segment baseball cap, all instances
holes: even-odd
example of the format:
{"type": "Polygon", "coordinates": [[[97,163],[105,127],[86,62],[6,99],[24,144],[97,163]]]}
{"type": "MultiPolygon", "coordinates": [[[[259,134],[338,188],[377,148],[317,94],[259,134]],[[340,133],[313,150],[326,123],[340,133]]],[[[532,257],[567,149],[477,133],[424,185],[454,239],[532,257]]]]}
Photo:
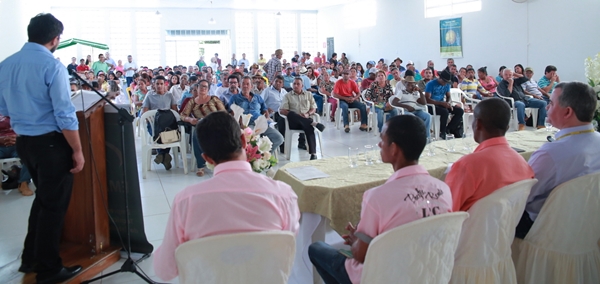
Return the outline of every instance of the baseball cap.
{"type": "Polygon", "coordinates": [[[374,74],[378,72],[378,69],[374,67],[369,69],[369,73],[372,74],[370,73],[374,74]]]}
{"type": "Polygon", "coordinates": [[[526,66],[525,71],[529,71],[534,72],[534,71],[531,67],[527,67],[526,66]]]}
{"type": "Polygon", "coordinates": [[[375,65],[375,62],[373,61],[368,61],[367,64],[375,65]]]}
{"type": "Polygon", "coordinates": [[[414,62],[410,60],[406,62],[408,63],[406,64],[407,66],[410,65],[414,65],[414,62]]]}

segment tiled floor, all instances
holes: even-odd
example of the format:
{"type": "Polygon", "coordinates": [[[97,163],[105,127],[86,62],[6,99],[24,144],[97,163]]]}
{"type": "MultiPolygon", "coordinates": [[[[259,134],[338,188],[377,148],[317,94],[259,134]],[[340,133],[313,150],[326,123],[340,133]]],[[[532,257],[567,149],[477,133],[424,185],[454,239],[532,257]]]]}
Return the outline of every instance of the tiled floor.
{"type": "MultiPolygon", "coordinates": [[[[155,247],[159,246],[162,240],[172,202],[176,194],[186,186],[203,181],[211,177],[210,173],[201,178],[196,176],[193,170],[185,176],[181,167],[166,171],[163,166],[152,163],[152,171],[148,173],[146,179],[141,178],[141,164],[139,138],[135,138],[138,157],[138,170],[144,215],[145,229],[147,238],[155,247]]],[[[0,268],[8,266],[12,269],[14,266],[14,274],[8,275],[1,275],[0,283],[18,283],[21,275],[16,270],[20,264],[19,260],[23,242],[26,232],[27,219],[33,197],[24,197],[16,190],[0,192],[0,268]]],[[[326,158],[348,154],[348,147],[362,147],[368,144],[375,144],[379,142],[379,137],[374,132],[368,133],[359,131],[358,124],[352,125],[350,133],[335,129],[333,123],[325,122],[326,128],[322,136],[323,148],[323,153],[326,158]]],[[[100,283],[144,283],[137,276],[130,273],[121,273],[105,279],[100,283]]],[[[291,156],[291,161],[301,161],[308,160],[309,156],[307,151],[297,149],[297,139],[294,139],[291,156]]],[[[161,281],[155,276],[152,266],[152,257],[139,264],[146,274],[156,281],[161,281]]],[[[104,271],[104,273],[110,272],[119,268],[123,262],[122,260],[104,271]]],[[[281,153],[279,154],[279,166],[289,163],[281,153]]],[[[178,283],[176,279],[170,283],[178,283]]]]}

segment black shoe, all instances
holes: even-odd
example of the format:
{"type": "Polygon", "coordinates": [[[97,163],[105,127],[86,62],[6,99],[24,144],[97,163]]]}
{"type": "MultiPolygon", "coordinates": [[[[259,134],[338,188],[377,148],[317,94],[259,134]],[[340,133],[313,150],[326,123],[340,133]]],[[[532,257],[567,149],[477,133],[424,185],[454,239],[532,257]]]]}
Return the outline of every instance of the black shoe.
{"type": "Polygon", "coordinates": [[[160,153],[158,153],[155,157],[154,162],[157,164],[159,164],[163,162],[164,154],[160,153]]]}
{"type": "Polygon", "coordinates": [[[350,132],[350,128],[347,126],[346,125],[344,130],[347,134],[348,133],[350,132]]]}
{"type": "Polygon", "coordinates": [[[68,267],[64,267],[57,273],[56,274],[45,277],[39,277],[42,275],[38,274],[36,278],[38,284],[42,284],[59,283],[69,279],[76,275],[82,271],[82,266],[78,265],[76,266],[68,267]]]}
{"type": "Polygon", "coordinates": [[[157,155],[158,154],[157,149],[152,149],[151,152],[152,155],[157,155]]]}
{"type": "Polygon", "coordinates": [[[310,156],[310,160],[317,160],[317,155],[315,154],[311,154],[310,156]]]}
{"type": "Polygon", "coordinates": [[[298,145],[298,149],[308,150],[307,149],[307,148],[305,144],[303,143],[299,143],[298,145]]]}
{"type": "Polygon", "coordinates": [[[324,132],[322,131],[326,128],[325,127],[323,124],[319,123],[317,123],[316,127],[320,132],[324,132]]]}
{"type": "Polygon", "coordinates": [[[172,158],[170,154],[168,153],[163,154],[164,158],[163,158],[162,162],[166,170],[170,170],[172,166],[171,164],[172,158]]]}
{"type": "Polygon", "coordinates": [[[359,130],[362,131],[370,132],[372,129],[370,127],[366,127],[362,128],[364,127],[359,127],[359,130]]]}
{"type": "Polygon", "coordinates": [[[33,272],[34,266],[30,264],[22,263],[18,270],[18,271],[26,274],[29,273],[33,272]]]}

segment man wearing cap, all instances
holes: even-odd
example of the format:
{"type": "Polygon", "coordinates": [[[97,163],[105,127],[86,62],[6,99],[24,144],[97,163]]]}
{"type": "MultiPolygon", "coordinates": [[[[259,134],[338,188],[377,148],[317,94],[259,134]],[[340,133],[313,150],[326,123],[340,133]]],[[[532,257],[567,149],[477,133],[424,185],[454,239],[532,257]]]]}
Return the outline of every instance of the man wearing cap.
{"type": "MultiPolygon", "coordinates": [[[[440,138],[445,139],[447,133],[454,134],[455,137],[462,137],[463,133],[461,128],[462,124],[462,118],[464,113],[463,109],[457,106],[453,106],[451,101],[450,90],[451,75],[448,70],[444,70],[439,74],[439,78],[431,80],[426,86],[425,90],[427,102],[429,104],[433,104],[435,108],[435,113],[440,116],[440,138]],[[454,115],[448,124],[448,119],[450,114],[454,115]]],[[[428,110],[430,114],[433,114],[433,107],[428,106],[428,110]]]]}
{"type": "Polygon", "coordinates": [[[378,69],[373,67],[369,69],[369,73],[368,77],[362,80],[361,85],[361,91],[364,90],[368,89],[375,80],[378,69]]]}
{"type": "Polygon", "coordinates": [[[403,62],[398,56],[393,62],[394,66],[399,69],[400,73],[404,72],[407,69],[401,65],[403,62]]]}
{"type": "Polygon", "coordinates": [[[527,97],[523,91],[522,84],[528,81],[528,79],[522,75],[517,73],[513,73],[512,69],[507,68],[502,71],[503,79],[497,88],[498,94],[504,97],[510,97],[514,99],[514,106],[517,110],[517,117],[519,125],[518,130],[520,131],[525,129],[525,109],[526,107],[538,109],[538,117],[537,128],[544,128],[544,124],[546,116],[546,109],[547,103],[543,100],[527,97]]]}
{"type": "Polygon", "coordinates": [[[535,98],[539,99],[543,99],[544,96],[538,84],[533,78],[534,72],[532,68],[531,67],[527,67],[526,69],[525,67],[525,77],[529,80],[524,83],[520,84],[525,94],[528,95],[532,96],[535,98]]]}
{"type": "Polygon", "coordinates": [[[410,114],[418,117],[423,120],[425,125],[427,138],[430,138],[431,116],[427,111],[427,102],[426,97],[422,90],[417,88],[417,84],[413,76],[407,76],[404,80],[405,88],[397,92],[392,101],[392,106],[400,107],[405,109],[405,114],[410,114]]]}
{"type": "Polygon", "coordinates": [[[279,71],[280,74],[282,71],[282,65],[281,60],[283,52],[282,49],[277,49],[275,52],[275,57],[270,59],[267,64],[263,65],[263,70],[267,73],[267,77],[269,81],[273,81],[273,79],[279,71]]]}
{"type": "Polygon", "coordinates": [[[357,85],[353,80],[349,80],[349,70],[342,70],[342,79],[337,81],[334,86],[333,93],[333,97],[339,99],[339,106],[342,112],[341,115],[343,119],[344,128],[346,133],[350,132],[349,125],[348,112],[348,108],[354,108],[359,109],[361,118],[361,125],[359,129],[362,131],[368,131],[367,122],[367,115],[366,108],[364,104],[360,102],[360,92],[357,85]]]}

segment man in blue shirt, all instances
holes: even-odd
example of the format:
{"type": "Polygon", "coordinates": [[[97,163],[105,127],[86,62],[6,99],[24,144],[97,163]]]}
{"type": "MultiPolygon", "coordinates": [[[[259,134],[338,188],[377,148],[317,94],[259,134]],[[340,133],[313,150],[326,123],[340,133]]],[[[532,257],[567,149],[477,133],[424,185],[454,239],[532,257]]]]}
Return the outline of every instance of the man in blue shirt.
{"type": "MultiPolygon", "coordinates": [[[[440,138],[445,139],[446,133],[450,133],[457,137],[462,137],[463,133],[462,128],[462,119],[464,112],[462,108],[452,104],[450,93],[450,85],[452,76],[449,70],[445,69],[439,73],[439,77],[427,83],[425,91],[426,95],[427,104],[433,104],[435,108],[435,114],[440,116],[440,138]],[[450,114],[454,115],[448,124],[448,118],[450,114]]],[[[431,115],[434,115],[432,106],[428,106],[428,110],[431,115]]]]}
{"type": "Polygon", "coordinates": [[[0,83],[3,87],[0,91],[0,113],[11,118],[11,126],[17,134],[17,150],[22,162],[29,170],[37,189],[30,213],[28,231],[25,239],[20,272],[37,272],[36,283],[56,283],[65,281],[81,271],[81,266],[64,267],[59,254],[59,246],[65,215],[70,201],[73,182],[73,174],[81,171],[84,165],[84,158],[78,132],[78,122],[73,104],[70,99],[70,90],[67,70],[52,54],[58,46],[63,29],[63,24],[51,14],[39,14],[32,18],[28,26],[28,41],[21,50],[0,63],[0,83]]]}
{"type": "MultiPolygon", "coordinates": [[[[251,114],[252,116],[249,124],[254,126],[254,121],[261,115],[265,115],[269,120],[269,111],[264,101],[260,95],[255,95],[251,93],[252,85],[252,78],[247,76],[242,79],[242,84],[241,93],[233,95],[229,101],[229,105],[235,104],[244,109],[244,114],[251,114]]],[[[268,137],[273,144],[271,150],[272,154],[284,141],[283,136],[276,130],[270,127],[268,127],[266,131],[262,134],[268,137]]]]}
{"type": "Polygon", "coordinates": [[[289,92],[290,91],[292,90],[292,85],[295,78],[295,77],[292,73],[292,67],[287,67],[285,71],[285,75],[283,75],[283,86],[285,90],[289,92]]]}

